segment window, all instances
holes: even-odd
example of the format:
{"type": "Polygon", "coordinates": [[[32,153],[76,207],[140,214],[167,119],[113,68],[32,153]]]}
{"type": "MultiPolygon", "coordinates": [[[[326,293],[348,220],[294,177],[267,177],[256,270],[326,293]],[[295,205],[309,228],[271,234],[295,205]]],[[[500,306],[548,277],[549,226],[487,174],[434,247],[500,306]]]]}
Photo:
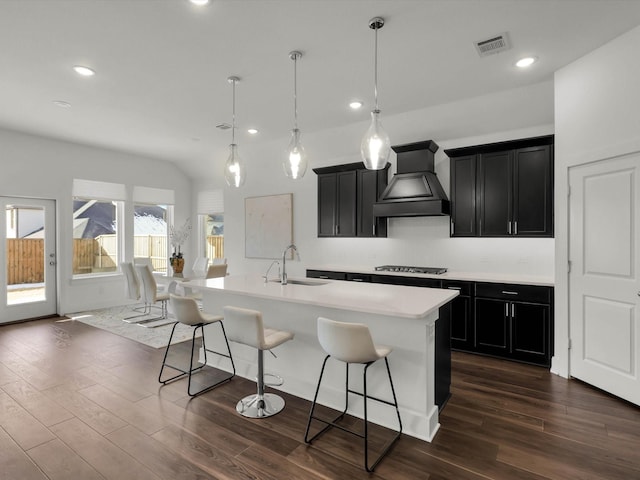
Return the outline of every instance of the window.
{"type": "Polygon", "coordinates": [[[225,258],[224,249],[224,202],[222,189],[212,191],[203,191],[198,193],[198,205],[197,203],[199,229],[200,233],[198,242],[201,246],[200,251],[211,261],[225,258]]]}
{"type": "Polygon", "coordinates": [[[175,202],[175,192],[172,190],[141,186],[134,186],[133,191],[134,236],[133,243],[133,258],[140,257],[150,258],[154,271],[167,272],[168,256],[168,221],[173,218],[173,206],[175,202]]]}
{"type": "Polygon", "coordinates": [[[202,226],[202,237],[204,241],[204,250],[203,254],[212,261],[216,258],[224,258],[224,214],[206,214],[201,216],[200,223],[202,226]]]}
{"type": "Polygon", "coordinates": [[[122,255],[122,235],[120,225],[126,193],[124,185],[86,180],[74,179],[73,184],[73,249],[72,270],[73,276],[97,275],[116,272],[122,255]]]}
{"type": "Polygon", "coordinates": [[[168,261],[167,256],[167,240],[168,236],[167,219],[168,209],[172,208],[165,205],[148,205],[140,204],[134,206],[134,231],[133,254],[134,258],[140,257],[149,258],[153,266],[154,271],[167,272],[167,265],[168,261]]]}
{"type": "Polygon", "coordinates": [[[103,201],[92,199],[75,197],[73,203],[73,275],[81,275],[114,272],[118,270],[118,247],[119,243],[118,232],[118,206],[123,202],[109,201],[103,201]]]}

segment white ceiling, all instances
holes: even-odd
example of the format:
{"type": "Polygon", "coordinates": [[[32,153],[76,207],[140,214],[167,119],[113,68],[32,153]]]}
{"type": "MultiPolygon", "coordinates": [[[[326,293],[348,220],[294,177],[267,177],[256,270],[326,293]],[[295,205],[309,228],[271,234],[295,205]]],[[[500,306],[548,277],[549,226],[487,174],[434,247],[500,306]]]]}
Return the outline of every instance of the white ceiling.
{"type": "Polygon", "coordinates": [[[551,80],[554,71],[640,24],[640,0],[212,0],[207,7],[197,7],[185,0],[0,0],[0,127],[22,131],[166,159],[178,163],[190,175],[196,178],[210,161],[210,157],[230,143],[230,132],[214,128],[218,124],[231,122],[231,88],[226,77],[237,74],[242,79],[237,88],[238,144],[264,142],[287,137],[293,125],[293,64],[287,53],[299,49],[305,54],[298,64],[299,127],[305,134],[367,120],[373,99],[373,32],[367,25],[373,16],[383,16],[386,24],[379,32],[379,100],[384,116],[551,80]],[[507,31],[513,48],[500,54],[480,59],[472,43],[507,31]],[[519,70],[512,64],[523,55],[537,55],[540,61],[528,70],[519,70]],[[96,69],[96,77],[80,78],[70,68],[78,63],[96,69]],[[356,113],[346,106],[355,97],[365,102],[365,107],[356,113]],[[69,102],[73,107],[65,109],[54,105],[55,99],[69,102]],[[252,125],[261,131],[252,138],[245,132],[252,125]]]}

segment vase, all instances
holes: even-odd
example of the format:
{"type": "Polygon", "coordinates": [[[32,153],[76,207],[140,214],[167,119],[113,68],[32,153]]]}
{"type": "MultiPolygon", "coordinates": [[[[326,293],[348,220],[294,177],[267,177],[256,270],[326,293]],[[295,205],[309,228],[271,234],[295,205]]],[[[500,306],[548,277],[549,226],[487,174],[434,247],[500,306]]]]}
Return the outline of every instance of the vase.
{"type": "Polygon", "coordinates": [[[184,266],[184,258],[174,258],[172,261],[171,265],[173,270],[174,275],[177,274],[182,274],[184,266]]]}

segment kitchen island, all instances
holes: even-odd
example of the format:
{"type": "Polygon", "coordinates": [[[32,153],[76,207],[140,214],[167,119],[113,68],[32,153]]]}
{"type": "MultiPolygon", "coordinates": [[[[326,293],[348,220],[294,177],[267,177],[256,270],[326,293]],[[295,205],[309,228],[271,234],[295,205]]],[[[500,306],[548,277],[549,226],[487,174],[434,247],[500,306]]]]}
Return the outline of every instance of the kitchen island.
{"type": "MultiPolygon", "coordinates": [[[[375,343],[394,347],[389,359],[405,433],[430,442],[438,429],[438,407],[435,402],[436,392],[436,326],[440,308],[444,308],[459,292],[449,290],[311,279],[289,279],[289,284],[283,285],[276,281],[266,281],[259,275],[238,276],[210,279],[199,279],[188,282],[192,288],[202,291],[205,312],[221,314],[225,305],[261,310],[266,325],[293,332],[296,338],[278,347],[273,353],[278,356],[265,355],[265,371],[283,377],[284,385],[276,388],[311,401],[315,392],[316,383],[325,354],[317,341],[317,317],[322,316],[339,321],[364,323],[368,325],[375,343]]],[[[319,403],[341,410],[344,405],[344,364],[335,361],[328,363],[319,403]]],[[[232,351],[238,375],[254,380],[257,368],[255,349],[232,343],[232,351]]],[[[391,399],[383,361],[369,368],[368,388],[370,395],[391,399]]],[[[392,408],[369,401],[369,419],[375,423],[393,428],[397,422],[392,408]]],[[[362,398],[350,396],[350,413],[362,417],[362,398]]],[[[352,388],[361,391],[361,377],[359,367],[353,366],[350,377],[352,388]]],[[[222,344],[212,345],[219,337],[213,329],[206,337],[209,348],[222,348],[222,344]]],[[[225,369],[225,363],[209,356],[211,365],[225,369]]],[[[441,372],[446,379],[451,371],[441,372]]]]}

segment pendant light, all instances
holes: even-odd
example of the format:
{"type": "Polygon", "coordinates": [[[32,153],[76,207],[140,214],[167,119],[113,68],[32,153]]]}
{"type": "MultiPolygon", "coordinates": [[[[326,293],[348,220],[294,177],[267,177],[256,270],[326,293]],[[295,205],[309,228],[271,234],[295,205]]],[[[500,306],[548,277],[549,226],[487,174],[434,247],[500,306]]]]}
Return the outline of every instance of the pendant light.
{"type": "Polygon", "coordinates": [[[238,153],[238,147],[235,141],[236,120],[235,115],[235,94],[236,84],[240,81],[239,77],[231,76],[226,80],[233,85],[233,105],[232,128],[232,141],[229,147],[229,156],[225,165],[225,172],[224,172],[226,183],[231,187],[238,188],[244,184],[246,177],[246,167],[244,162],[240,157],[238,153]]]}
{"type": "Polygon", "coordinates": [[[375,106],[371,113],[371,123],[361,143],[361,155],[366,168],[372,170],[379,170],[384,168],[390,154],[390,141],[388,136],[381,124],[379,116],[380,112],[378,105],[377,72],[377,43],[378,30],[384,26],[384,20],[380,17],[375,17],[369,21],[369,27],[375,31],[374,68],[374,86],[375,106]]]}
{"type": "Polygon", "coordinates": [[[292,131],[291,139],[287,149],[285,158],[283,162],[284,171],[286,176],[294,180],[298,179],[303,177],[306,171],[308,163],[307,156],[301,141],[301,134],[298,128],[297,117],[297,60],[302,57],[302,53],[298,51],[293,51],[289,53],[289,57],[294,63],[294,127],[292,131]]]}

